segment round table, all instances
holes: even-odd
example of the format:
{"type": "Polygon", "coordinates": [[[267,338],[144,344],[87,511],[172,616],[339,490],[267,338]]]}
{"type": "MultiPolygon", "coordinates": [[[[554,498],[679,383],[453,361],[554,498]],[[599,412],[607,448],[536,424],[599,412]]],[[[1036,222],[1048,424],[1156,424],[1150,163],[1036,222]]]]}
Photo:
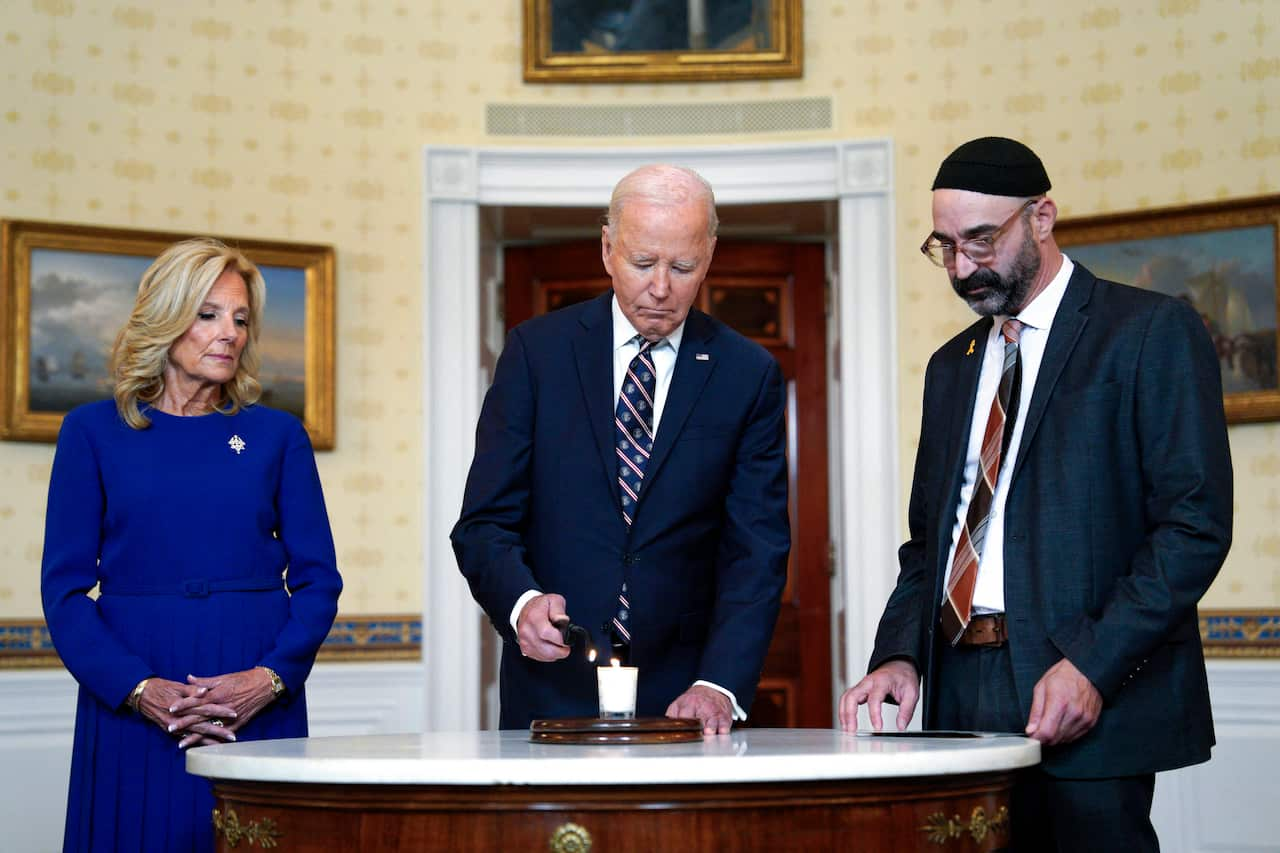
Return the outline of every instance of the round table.
{"type": "Polygon", "coordinates": [[[676,850],[998,850],[1009,841],[1009,794],[1015,770],[1039,763],[1039,743],[1019,736],[938,737],[854,735],[827,729],[746,729],[687,743],[644,745],[577,745],[532,743],[526,731],[436,732],[417,734],[297,739],[219,745],[194,749],[187,756],[187,771],[212,779],[216,801],[213,818],[219,851],[270,845],[290,851],[377,850],[453,851],[548,850],[559,852],[676,850]]]}

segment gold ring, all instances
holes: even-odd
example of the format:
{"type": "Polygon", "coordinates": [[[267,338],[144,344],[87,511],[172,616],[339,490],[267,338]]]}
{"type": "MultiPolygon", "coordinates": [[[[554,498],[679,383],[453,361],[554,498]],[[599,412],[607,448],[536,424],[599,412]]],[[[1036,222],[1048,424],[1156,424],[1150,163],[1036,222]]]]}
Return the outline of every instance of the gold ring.
{"type": "Polygon", "coordinates": [[[210,721],[213,726],[222,727],[224,724],[222,720],[218,719],[214,719],[210,721]]]}

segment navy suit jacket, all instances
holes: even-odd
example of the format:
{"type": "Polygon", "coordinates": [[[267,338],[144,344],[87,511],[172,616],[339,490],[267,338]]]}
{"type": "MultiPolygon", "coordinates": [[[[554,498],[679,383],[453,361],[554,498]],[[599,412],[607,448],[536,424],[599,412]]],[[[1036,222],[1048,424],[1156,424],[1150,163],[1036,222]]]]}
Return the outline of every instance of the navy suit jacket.
{"type": "Polygon", "coordinates": [[[451,535],[457,560],[474,596],[504,639],[501,669],[501,727],[527,727],[532,719],[597,715],[595,668],[579,655],[548,664],[522,657],[508,618],[517,598],[529,588],[564,595],[570,617],[591,632],[594,645],[607,653],[609,643],[603,627],[616,611],[618,594],[625,580],[631,605],[632,663],[640,669],[636,713],[657,716],[698,678],[731,689],[744,710],[750,707],[777,616],[790,546],[785,448],[784,388],[778,363],[765,350],[698,310],[690,312],[631,528],[621,517],[615,456],[611,294],[535,318],[511,331],[482,408],[461,516],[451,535]]]}
{"type": "MultiPolygon", "coordinates": [[[[1101,280],[1077,263],[1052,326],[1026,419],[1005,508],[1004,585],[1014,677],[1023,718],[1029,715],[1034,686],[1047,669],[1065,656],[1103,695],[1104,707],[1096,727],[1075,743],[1044,750],[1044,768],[1055,776],[1085,778],[1140,774],[1207,760],[1214,740],[1196,606],[1226,557],[1231,538],[1232,474],[1222,403],[1220,368],[1209,335],[1195,310],[1182,300],[1101,280]]],[[[935,727],[939,709],[932,696],[935,634],[983,350],[992,320],[985,317],[937,350],[927,367],[921,431],[909,509],[910,539],[900,548],[900,575],[880,623],[870,669],[892,658],[910,658],[924,675],[924,725],[935,727]]]]}

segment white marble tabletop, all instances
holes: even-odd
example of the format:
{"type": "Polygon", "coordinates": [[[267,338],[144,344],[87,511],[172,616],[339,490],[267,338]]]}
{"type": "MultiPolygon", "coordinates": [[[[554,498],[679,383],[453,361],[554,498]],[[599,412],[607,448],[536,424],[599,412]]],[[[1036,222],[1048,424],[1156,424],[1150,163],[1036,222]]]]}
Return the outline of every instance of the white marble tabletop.
{"type": "Polygon", "coordinates": [[[827,729],[746,729],[693,742],[649,745],[574,745],[530,742],[528,731],[433,732],[416,734],[303,738],[217,745],[192,749],[187,756],[187,770],[193,774],[228,780],[309,783],[447,785],[632,784],[682,784],[829,780],[946,775],[1006,770],[1038,764],[1041,756],[1038,742],[1019,736],[985,736],[978,738],[879,737],[827,729]]]}

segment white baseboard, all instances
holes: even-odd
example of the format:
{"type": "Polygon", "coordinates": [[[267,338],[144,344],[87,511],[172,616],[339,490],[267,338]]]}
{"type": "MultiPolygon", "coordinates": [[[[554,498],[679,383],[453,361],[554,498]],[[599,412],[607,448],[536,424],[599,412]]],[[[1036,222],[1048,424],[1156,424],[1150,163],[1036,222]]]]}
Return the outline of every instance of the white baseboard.
{"type": "Polygon", "coordinates": [[[41,853],[61,850],[76,701],[76,684],[67,672],[61,669],[0,672],[0,794],[0,826],[5,827],[6,848],[41,853]]]}
{"type": "Polygon", "coordinates": [[[425,691],[424,665],[420,662],[389,662],[364,664],[344,663],[317,664],[307,684],[309,727],[312,736],[325,736],[417,732],[423,730],[425,691]]]}
{"type": "MultiPolygon", "coordinates": [[[[60,850],[65,813],[77,687],[67,672],[60,670],[0,671],[0,827],[4,827],[1,849],[34,853],[60,850]]],[[[392,733],[420,731],[424,717],[424,671],[421,662],[317,664],[307,684],[310,731],[315,736],[392,733]]]]}
{"type": "Polygon", "coordinates": [[[1217,742],[1209,763],[1158,775],[1152,816],[1164,853],[1258,853],[1277,850],[1280,843],[1280,786],[1276,783],[1275,768],[1280,765],[1280,661],[1215,659],[1207,663],[1217,742]]]}

